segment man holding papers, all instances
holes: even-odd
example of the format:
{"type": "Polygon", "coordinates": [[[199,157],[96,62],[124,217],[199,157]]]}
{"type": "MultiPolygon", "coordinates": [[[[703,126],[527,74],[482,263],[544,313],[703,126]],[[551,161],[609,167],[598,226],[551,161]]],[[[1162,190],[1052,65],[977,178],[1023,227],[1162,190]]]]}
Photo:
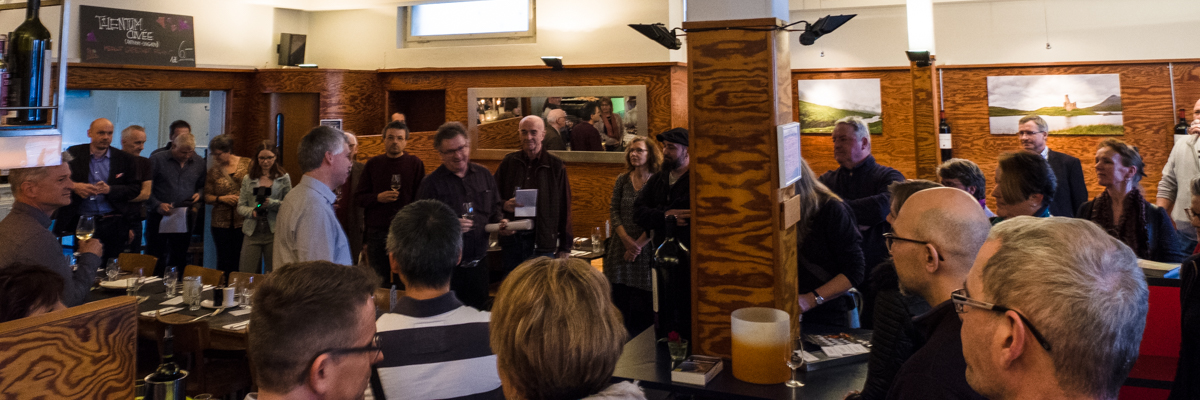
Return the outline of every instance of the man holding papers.
{"type": "Polygon", "coordinates": [[[502,198],[506,200],[503,205],[504,215],[507,220],[532,219],[534,229],[523,231],[503,231],[500,243],[504,251],[504,269],[510,271],[525,260],[538,256],[565,257],[569,255],[573,240],[571,220],[571,191],[564,163],[561,159],[543,150],[542,142],[545,135],[544,122],[538,116],[526,116],[520,121],[519,128],[522,150],[506,155],[494,175],[502,198]],[[532,201],[536,204],[526,204],[532,201]]]}
{"type": "Polygon", "coordinates": [[[148,210],[146,233],[147,245],[147,253],[159,258],[153,275],[160,276],[165,266],[183,266],[187,264],[186,257],[188,247],[190,243],[189,210],[201,197],[207,172],[205,160],[194,152],[195,140],[191,133],[182,133],[173,138],[171,149],[151,155],[150,159],[153,172],[151,197],[145,202],[148,210]]]}

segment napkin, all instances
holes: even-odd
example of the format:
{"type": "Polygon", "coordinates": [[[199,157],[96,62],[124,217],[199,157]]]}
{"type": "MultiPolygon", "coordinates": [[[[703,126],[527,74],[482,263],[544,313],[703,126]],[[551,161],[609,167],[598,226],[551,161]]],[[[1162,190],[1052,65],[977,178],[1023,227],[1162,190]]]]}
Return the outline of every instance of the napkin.
{"type": "Polygon", "coordinates": [[[183,300],[183,296],[177,296],[173,298],[162,302],[161,305],[178,305],[182,304],[183,300]]]}
{"type": "Polygon", "coordinates": [[[249,321],[242,321],[244,322],[240,322],[226,325],[222,326],[223,329],[230,330],[241,330],[247,327],[249,323],[249,321]]]}
{"type": "Polygon", "coordinates": [[[158,315],[164,315],[169,314],[183,310],[183,307],[165,307],[165,308],[143,312],[140,314],[143,316],[150,317],[154,317],[156,312],[158,312],[158,315]]]}
{"type": "Polygon", "coordinates": [[[238,316],[245,315],[251,312],[251,310],[247,309],[239,309],[241,310],[229,311],[228,313],[229,315],[238,316]]]}

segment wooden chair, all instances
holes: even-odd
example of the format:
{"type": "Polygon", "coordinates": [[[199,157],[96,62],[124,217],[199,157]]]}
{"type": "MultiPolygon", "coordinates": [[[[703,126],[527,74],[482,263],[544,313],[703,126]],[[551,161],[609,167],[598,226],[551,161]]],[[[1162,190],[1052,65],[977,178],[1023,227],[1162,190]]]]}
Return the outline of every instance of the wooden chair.
{"type": "MultiPolygon", "coordinates": [[[[390,299],[390,288],[376,288],[374,295],[374,300],[377,311],[382,312],[390,312],[392,307],[390,299]]],[[[397,298],[404,297],[405,291],[403,290],[397,290],[397,298]]]]}
{"type": "Polygon", "coordinates": [[[209,321],[205,320],[190,322],[191,317],[177,314],[169,314],[156,319],[163,329],[159,331],[159,340],[160,346],[167,327],[171,328],[174,336],[172,352],[178,365],[189,372],[186,391],[189,396],[204,393],[213,394],[215,398],[223,398],[236,393],[240,399],[251,386],[250,370],[245,351],[215,350],[211,348],[209,321]]]}
{"type": "Polygon", "coordinates": [[[134,397],[136,355],[137,313],[136,299],[130,297],[121,296],[98,301],[43,315],[16,320],[0,324],[0,354],[4,355],[4,362],[0,364],[0,393],[16,398],[129,399],[134,397]]]}
{"type": "Polygon", "coordinates": [[[228,283],[231,284],[236,281],[243,281],[247,278],[253,278],[250,288],[256,290],[262,283],[266,279],[267,275],[263,274],[250,273],[242,272],[230,272],[229,276],[228,283]]]}
{"type": "Polygon", "coordinates": [[[224,276],[224,272],[216,269],[210,269],[195,265],[187,265],[184,270],[183,277],[194,276],[200,276],[201,278],[202,284],[217,286],[221,284],[224,276]]]}
{"type": "Polygon", "coordinates": [[[122,253],[118,255],[118,261],[122,271],[132,273],[138,268],[143,268],[143,274],[148,276],[153,274],[157,264],[157,257],[135,253],[122,253]]]}

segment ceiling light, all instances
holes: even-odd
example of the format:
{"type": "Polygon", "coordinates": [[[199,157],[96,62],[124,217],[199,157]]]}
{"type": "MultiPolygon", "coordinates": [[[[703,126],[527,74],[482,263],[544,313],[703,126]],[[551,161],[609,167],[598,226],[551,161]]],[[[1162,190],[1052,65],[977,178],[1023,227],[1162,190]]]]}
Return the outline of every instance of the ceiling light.
{"type": "Polygon", "coordinates": [[[802,45],[811,45],[819,38],[824,35],[832,32],[857,15],[851,14],[849,15],[836,15],[838,16],[829,15],[821,18],[814,23],[808,24],[804,31],[800,36],[799,40],[802,45]]]}
{"type": "Polygon", "coordinates": [[[657,23],[653,24],[629,24],[629,26],[645,36],[657,42],[661,45],[672,50],[677,50],[681,48],[681,42],[676,36],[673,30],[668,30],[663,23],[657,23]]]}

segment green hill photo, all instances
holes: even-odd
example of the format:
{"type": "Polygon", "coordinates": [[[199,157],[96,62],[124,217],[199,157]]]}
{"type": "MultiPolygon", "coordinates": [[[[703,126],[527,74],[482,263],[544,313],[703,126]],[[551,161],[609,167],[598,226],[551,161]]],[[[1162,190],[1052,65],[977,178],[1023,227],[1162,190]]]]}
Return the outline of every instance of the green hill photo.
{"type": "MultiPolygon", "coordinates": [[[[816,104],[800,100],[798,104],[801,125],[803,134],[831,134],[835,125],[837,120],[850,116],[856,116],[868,119],[876,117],[876,114],[858,111],[846,110],[816,104]]],[[[868,123],[868,127],[871,134],[882,134],[882,120],[868,123]]]]}

